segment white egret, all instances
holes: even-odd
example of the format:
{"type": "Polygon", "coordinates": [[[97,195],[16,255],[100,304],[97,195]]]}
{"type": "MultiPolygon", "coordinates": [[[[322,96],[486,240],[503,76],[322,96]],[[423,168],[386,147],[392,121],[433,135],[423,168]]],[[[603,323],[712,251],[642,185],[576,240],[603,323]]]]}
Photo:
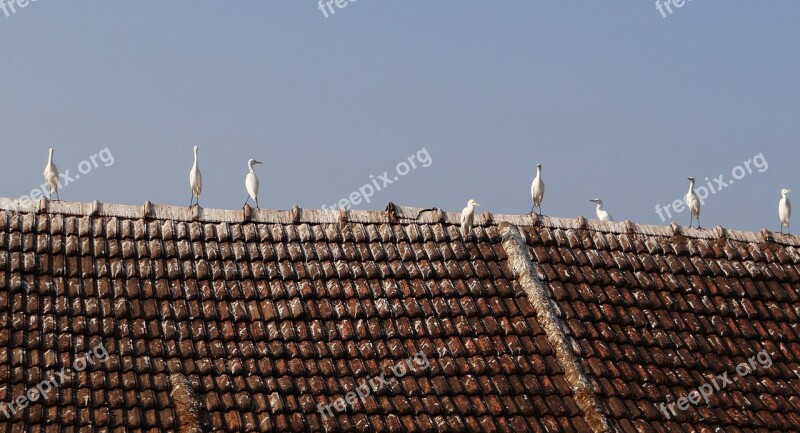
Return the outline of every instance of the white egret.
{"type": "Polygon", "coordinates": [[[782,198],[780,199],[778,209],[779,217],[781,224],[780,230],[782,234],[783,227],[786,226],[787,228],[787,234],[789,234],[790,221],[791,211],[791,203],[787,196],[787,195],[791,190],[784,188],[781,191],[782,198]]]}
{"type": "Polygon", "coordinates": [[[542,202],[545,189],[545,186],[541,176],[542,165],[539,162],[536,166],[537,170],[537,173],[531,184],[531,197],[533,202],[533,206],[530,213],[533,214],[534,208],[539,207],[539,215],[541,215],[541,202],[542,202]]]}
{"type": "Polygon", "coordinates": [[[192,193],[192,197],[190,201],[190,208],[192,205],[192,201],[197,197],[197,206],[199,206],[199,198],[201,194],[202,188],[202,178],[200,170],[198,166],[198,146],[194,146],[194,162],[189,175],[189,180],[192,193]]]}
{"type": "Polygon", "coordinates": [[[50,187],[50,193],[49,197],[52,197],[52,193],[56,193],[57,201],[61,201],[58,195],[59,179],[59,172],[56,166],[53,161],[54,148],[50,148],[48,162],[44,170],[43,174],[45,179],[45,183],[50,187]]]}
{"type": "Polygon", "coordinates": [[[474,207],[481,205],[471,198],[467,203],[467,207],[462,210],[461,217],[461,231],[462,237],[466,238],[471,233],[474,219],[474,207]]]}
{"type": "Polygon", "coordinates": [[[249,172],[246,176],[245,183],[246,189],[248,193],[248,197],[245,203],[245,206],[251,198],[255,201],[257,208],[259,207],[258,203],[258,199],[259,181],[254,171],[253,166],[257,164],[262,164],[263,163],[254,159],[249,159],[248,164],[249,172]]]}
{"type": "Polygon", "coordinates": [[[685,198],[685,202],[690,212],[690,227],[692,227],[693,218],[697,218],[698,224],[697,228],[700,228],[700,218],[701,204],[699,199],[697,195],[694,190],[695,179],[692,177],[688,177],[689,183],[689,190],[685,198]]]}
{"type": "Polygon", "coordinates": [[[598,198],[590,200],[590,201],[596,204],[596,212],[597,218],[601,221],[613,221],[612,216],[608,212],[603,209],[603,203],[601,199],[598,198]]]}

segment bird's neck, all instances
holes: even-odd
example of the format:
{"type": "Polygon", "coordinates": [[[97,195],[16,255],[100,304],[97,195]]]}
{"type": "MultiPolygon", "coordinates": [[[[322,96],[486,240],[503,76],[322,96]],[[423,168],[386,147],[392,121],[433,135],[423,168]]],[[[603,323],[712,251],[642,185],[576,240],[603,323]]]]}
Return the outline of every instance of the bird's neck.
{"type": "Polygon", "coordinates": [[[254,173],[253,163],[252,165],[252,163],[248,163],[249,171],[250,173],[254,173]]]}
{"type": "Polygon", "coordinates": [[[597,208],[598,211],[602,211],[603,210],[602,208],[602,204],[598,203],[596,204],[597,208]]]}
{"type": "Polygon", "coordinates": [[[50,150],[48,160],[48,164],[52,163],[53,152],[51,151],[50,150]]]}

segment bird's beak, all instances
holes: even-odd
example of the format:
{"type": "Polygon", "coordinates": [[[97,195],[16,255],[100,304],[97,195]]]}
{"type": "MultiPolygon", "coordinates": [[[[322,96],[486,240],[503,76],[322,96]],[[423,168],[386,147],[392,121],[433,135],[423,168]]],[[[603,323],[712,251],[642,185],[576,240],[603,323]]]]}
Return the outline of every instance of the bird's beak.
{"type": "Polygon", "coordinates": [[[476,204],[475,202],[476,206],[482,206],[480,204],[476,202],[476,204]]]}
{"type": "Polygon", "coordinates": [[[264,164],[260,161],[254,161],[254,164],[264,164]]]}

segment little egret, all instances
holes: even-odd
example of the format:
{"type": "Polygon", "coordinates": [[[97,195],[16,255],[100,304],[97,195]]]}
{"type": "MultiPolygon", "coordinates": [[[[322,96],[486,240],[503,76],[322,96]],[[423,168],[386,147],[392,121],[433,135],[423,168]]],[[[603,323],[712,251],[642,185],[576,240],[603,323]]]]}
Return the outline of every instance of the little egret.
{"type": "Polygon", "coordinates": [[[590,201],[596,204],[596,212],[597,218],[601,221],[613,221],[612,216],[608,212],[603,209],[603,203],[601,199],[598,198],[590,200],[590,201]]]}
{"type": "Polygon", "coordinates": [[[197,206],[199,206],[199,198],[201,194],[202,188],[202,178],[200,170],[198,166],[198,146],[194,146],[194,162],[189,175],[189,180],[192,193],[192,197],[190,201],[190,208],[194,199],[197,198],[197,206]]]}
{"type": "Polygon", "coordinates": [[[690,211],[690,227],[692,227],[693,218],[697,218],[698,224],[697,228],[700,228],[700,218],[701,204],[697,195],[694,190],[695,179],[692,177],[687,177],[690,183],[688,192],[685,198],[685,202],[687,206],[690,211]]]}
{"type": "Polygon", "coordinates": [[[462,210],[461,217],[461,231],[462,237],[466,238],[471,233],[474,219],[474,207],[481,205],[471,198],[467,203],[467,207],[462,210]]]}
{"type": "Polygon", "coordinates": [[[785,188],[781,190],[782,199],[780,199],[778,209],[779,217],[781,224],[780,230],[782,234],[783,227],[786,226],[787,228],[787,234],[789,234],[790,221],[791,211],[791,205],[790,201],[787,196],[787,194],[792,191],[785,188]]]}
{"type": "Polygon", "coordinates": [[[539,207],[539,215],[541,215],[541,202],[542,202],[545,189],[544,183],[541,177],[541,172],[542,166],[539,162],[536,166],[537,170],[537,173],[531,184],[531,197],[533,202],[533,206],[530,213],[532,214],[534,212],[534,208],[539,207]]]}
{"type": "Polygon", "coordinates": [[[259,207],[258,203],[258,199],[259,181],[254,171],[253,166],[257,164],[262,164],[263,163],[254,159],[250,159],[248,162],[249,173],[246,175],[245,184],[248,195],[245,205],[248,203],[251,198],[256,202],[257,208],[259,207]]]}
{"type": "Polygon", "coordinates": [[[53,161],[53,157],[54,149],[50,147],[48,162],[44,170],[43,174],[45,179],[45,183],[50,187],[50,195],[47,197],[50,198],[54,192],[55,193],[58,201],[61,201],[58,195],[59,177],[59,172],[56,166],[53,161]]]}

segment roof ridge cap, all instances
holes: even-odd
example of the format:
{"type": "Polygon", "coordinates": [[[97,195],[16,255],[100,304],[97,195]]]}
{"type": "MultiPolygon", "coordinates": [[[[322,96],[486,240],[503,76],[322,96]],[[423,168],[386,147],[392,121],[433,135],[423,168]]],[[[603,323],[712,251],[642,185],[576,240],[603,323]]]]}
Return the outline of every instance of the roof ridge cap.
{"type": "MultiPolygon", "coordinates": [[[[295,224],[299,223],[336,224],[346,221],[356,223],[372,223],[401,222],[424,224],[446,223],[460,225],[460,212],[443,211],[438,208],[421,208],[391,204],[391,210],[358,210],[352,209],[342,212],[338,210],[294,207],[286,210],[242,208],[238,209],[226,209],[204,208],[157,204],[147,201],[142,205],[133,205],[102,203],[96,200],[89,203],[41,200],[37,201],[21,201],[17,199],[0,198],[0,211],[28,213],[45,213],[57,215],[111,217],[135,219],[147,219],[213,223],[266,223],[295,224]]],[[[671,237],[677,235],[689,238],[713,240],[720,239],[757,243],[768,242],[791,246],[800,246],[800,236],[775,233],[764,228],[758,232],[727,229],[719,226],[707,229],[697,229],[676,224],[664,225],[641,224],[626,220],[617,222],[588,219],[582,216],[573,218],[542,216],[535,214],[499,214],[484,212],[475,215],[474,226],[497,226],[504,221],[519,227],[539,226],[552,229],[585,230],[616,234],[638,234],[671,237]]]]}

